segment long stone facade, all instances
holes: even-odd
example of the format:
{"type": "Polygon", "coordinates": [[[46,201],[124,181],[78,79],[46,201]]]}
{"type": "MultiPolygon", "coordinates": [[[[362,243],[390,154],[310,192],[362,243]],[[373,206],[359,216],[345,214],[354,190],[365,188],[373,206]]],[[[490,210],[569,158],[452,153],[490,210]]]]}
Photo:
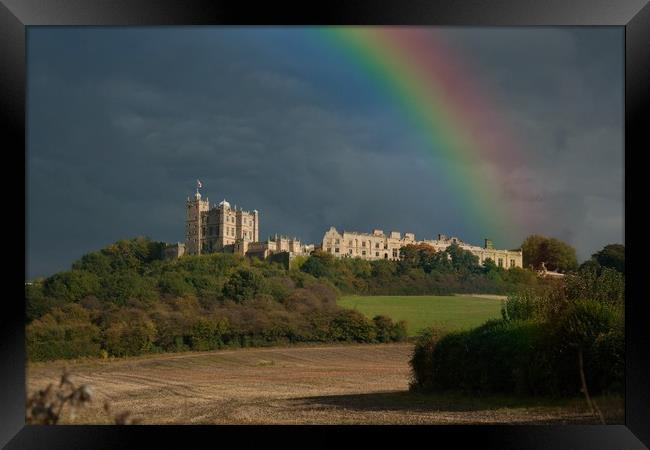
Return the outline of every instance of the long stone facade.
{"type": "Polygon", "coordinates": [[[456,237],[448,237],[439,233],[437,240],[424,240],[418,241],[413,233],[406,233],[402,236],[400,232],[395,231],[385,234],[382,230],[376,229],[369,233],[351,232],[347,231],[339,232],[333,226],[324,234],[320,250],[341,258],[359,258],[369,260],[385,259],[390,260],[400,260],[400,248],[407,245],[416,244],[426,244],[441,252],[453,244],[458,244],[462,249],[467,250],[478,256],[480,265],[484,263],[486,259],[491,259],[497,266],[505,268],[523,267],[522,251],[494,249],[491,241],[486,239],[483,247],[468,244],[456,237]]]}

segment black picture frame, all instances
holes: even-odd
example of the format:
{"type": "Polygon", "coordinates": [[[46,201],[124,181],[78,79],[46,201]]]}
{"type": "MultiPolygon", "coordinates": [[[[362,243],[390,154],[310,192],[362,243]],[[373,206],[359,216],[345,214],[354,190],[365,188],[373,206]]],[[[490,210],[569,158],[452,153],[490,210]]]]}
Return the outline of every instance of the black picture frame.
{"type": "MultiPolygon", "coordinates": [[[[393,440],[406,446],[415,438],[433,446],[446,441],[457,447],[468,444],[500,448],[570,448],[609,449],[646,448],[650,443],[650,339],[643,307],[646,300],[642,284],[641,240],[642,221],[632,220],[632,197],[638,209],[643,203],[642,175],[633,172],[643,170],[640,159],[644,150],[650,148],[643,118],[648,116],[648,94],[650,90],[650,10],[647,0],[582,0],[569,2],[565,0],[448,0],[436,1],[360,0],[290,3],[207,0],[41,0],[0,0],[0,94],[3,140],[9,142],[5,148],[4,195],[6,212],[24,210],[26,223],[27,184],[25,179],[25,203],[21,205],[15,182],[9,179],[27,160],[20,156],[25,149],[26,53],[26,26],[72,26],[234,25],[326,25],[330,24],[353,25],[539,26],[620,26],[625,28],[625,236],[627,251],[625,425],[593,426],[558,425],[552,426],[493,426],[326,427],[149,426],[25,426],[25,362],[23,285],[17,272],[9,284],[17,289],[4,298],[0,321],[0,353],[3,383],[0,388],[0,444],[12,449],[25,448],[133,448],[141,445],[161,447],[196,447],[191,442],[200,439],[210,446],[227,445],[225,438],[235,438],[234,444],[268,445],[269,439],[292,446],[335,445],[348,441],[351,433],[361,432],[366,445],[393,440]]],[[[20,231],[5,235],[8,244],[14,243],[18,253],[20,231]]],[[[8,213],[4,216],[18,228],[21,224],[8,218],[19,214],[8,213]]],[[[12,270],[21,271],[16,263],[12,270]]]]}

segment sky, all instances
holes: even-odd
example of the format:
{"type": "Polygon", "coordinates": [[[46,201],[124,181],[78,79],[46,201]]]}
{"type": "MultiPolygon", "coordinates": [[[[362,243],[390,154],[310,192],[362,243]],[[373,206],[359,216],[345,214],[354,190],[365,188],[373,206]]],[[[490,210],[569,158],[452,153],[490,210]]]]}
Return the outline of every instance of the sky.
{"type": "MultiPolygon", "coordinates": [[[[120,239],[142,236],[165,242],[183,242],[186,198],[194,193],[197,178],[203,183],[202,194],[214,204],[225,198],[234,206],[260,211],[260,239],[275,233],[298,237],[305,243],[319,242],[331,224],[340,230],[368,232],[375,228],[415,233],[418,239],[432,239],[440,232],[479,246],[489,236],[497,248],[517,248],[526,236],[536,233],[561,239],[575,247],[580,262],[610,243],[624,243],[624,164],[623,29],[614,27],[470,28],[431,28],[435,41],[451,56],[449,63],[463,69],[452,93],[480,92],[498,125],[485,132],[486,143],[495,134],[514,142],[513,164],[496,168],[490,179],[497,196],[479,211],[469,205],[467,194],[483,199],[473,179],[450,180],[448,166],[461,163],[426,139],[437,132],[416,127],[409,117],[409,107],[375,83],[372,70],[362,67],[341,48],[322,38],[322,29],[267,27],[154,27],[148,28],[28,27],[26,279],[47,276],[70,267],[81,256],[120,239]],[[485,215],[498,214],[499,221],[489,221],[485,215]]],[[[498,164],[488,155],[481,156],[483,135],[475,138],[477,158],[462,163],[479,170],[498,164]]],[[[453,122],[460,129],[474,126],[462,116],[453,122]]]]}

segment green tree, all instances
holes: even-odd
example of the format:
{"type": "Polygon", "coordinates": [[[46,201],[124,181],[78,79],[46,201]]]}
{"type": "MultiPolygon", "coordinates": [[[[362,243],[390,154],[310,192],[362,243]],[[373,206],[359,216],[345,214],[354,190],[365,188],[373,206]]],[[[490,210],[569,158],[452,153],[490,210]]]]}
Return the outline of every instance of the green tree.
{"type": "Polygon", "coordinates": [[[566,346],[574,349],[576,353],[581,384],[581,390],[585,396],[586,401],[594,414],[598,414],[602,423],[605,423],[602,413],[590,395],[585,370],[585,353],[596,346],[597,341],[608,334],[616,328],[617,322],[621,322],[620,316],[606,304],[591,300],[578,300],[567,309],[557,325],[558,332],[566,346]]]}
{"type": "Polygon", "coordinates": [[[178,270],[176,271],[167,271],[160,275],[159,286],[162,293],[169,294],[178,297],[188,294],[195,293],[192,284],[188,283],[186,276],[188,274],[178,270]]]}
{"type": "Polygon", "coordinates": [[[43,284],[43,292],[45,296],[66,302],[77,302],[85,296],[96,295],[100,290],[100,279],[96,274],[80,270],[71,270],[73,271],[61,272],[56,274],[46,279],[43,284]]]}
{"type": "Polygon", "coordinates": [[[614,269],[622,273],[625,273],[625,249],[624,245],[618,244],[608,244],[601,250],[593,255],[592,257],[600,266],[614,269]]]}
{"type": "Polygon", "coordinates": [[[258,274],[255,271],[246,269],[240,269],[231,275],[230,277],[223,287],[223,295],[225,298],[233,300],[239,303],[248,300],[253,299],[257,294],[261,293],[264,287],[264,279],[258,274]]]}
{"type": "Polygon", "coordinates": [[[335,315],[330,325],[330,330],[331,338],[338,341],[375,342],[377,335],[377,331],[373,323],[362,314],[355,310],[343,310],[335,315]]]}
{"type": "Polygon", "coordinates": [[[100,349],[100,329],[91,322],[89,313],[81,306],[77,304],[68,304],[55,309],[28,325],[26,329],[27,347],[27,353],[30,360],[37,360],[63,359],[85,356],[98,356],[100,349]]]}
{"type": "Polygon", "coordinates": [[[462,249],[458,244],[455,243],[447,247],[445,251],[450,257],[452,266],[457,272],[475,272],[479,270],[478,260],[478,256],[467,250],[462,249]]]}
{"type": "Polygon", "coordinates": [[[111,318],[110,323],[104,332],[104,341],[107,352],[114,356],[125,356],[136,355],[150,351],[156,338],[156,328],[154,323],[144,311],[136,309],[126,309],[115,313],[111,318]]]}
{"type": "Polygon", "coordinates": [[[557,239],[538,235],[531,235],[522,243],[521,247],[523,254],[523,263],[526,268],[531,266],[536,270],[540,270],[543,262],[548,270],[564,272],[575,270],[577,267],[577,259],[575,249],[569,245],[557,239]]]}
{"type": "Polygon", "coordinates": [[[200,318],[194,325],[191,330],[190,339],[190,345],[193,350],[204,351],[217,349],[222,347],[224,343],[223,340],[224,335],[227,333],[229,328],[227,319],[212,319],[200,318]]]}
{"type": "Polygon", "coordinates": [[[331,276],[334,263],[333,256],[327,252],[316,251],[301,265],[300,270],[317,278],[326,277],[331,276]]]}

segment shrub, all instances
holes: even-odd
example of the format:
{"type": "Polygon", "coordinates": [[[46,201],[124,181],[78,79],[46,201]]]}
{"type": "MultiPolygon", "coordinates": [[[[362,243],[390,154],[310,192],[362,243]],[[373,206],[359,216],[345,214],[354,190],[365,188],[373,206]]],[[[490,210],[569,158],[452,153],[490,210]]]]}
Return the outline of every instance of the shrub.
{"type": "Polygon", "coordinates": [[[254,297],[262,291],[264,283],[263,278],[254,271],[246,269],[240,269],[231,275],[223,288],[223,293],[224,297],[240,303],[246,300],[254,297]]]}
{"type": "Polygon", "coordinates": [[[537,394],[544,390],[539,381],[550,373],[543,343],[544,325],[527,321],[490,321],[480,327],[469,331],[453,332],[441,338],[430,331],[423,333],[418,339],[411,362],[413,373],[412,389],[428,390],[460,390],[475,393],[485,392],[518,393],[537,394]]]}
{"type": "Polygon", "coordinates": [[[110,324],[104,332],[104,341],[105,347],[109,354],[113,356],[125,356],[138,355],[152,350],[156,335],[156,328],[153,322],[148,318],[144,312],[137,310],[128,310],[121,312],[112,319],[110,324]]]}
{"type": "Polygon", "coordinates": [[[374,342],[377,336],[377,331],[371,322],[362,314],[353,310],[343,310],[335,315],[330,325],[330,335],[333,340],[340,341],[374,342]]]}
{"type": "Polygon", "coordinates": [[[389,342],[391,339],[391,332],[393,327],[393,323],[392,319],[386,316],[379,315],[373,318],[373,322],[376,329],[376,338],[378,342],[389,342]]]}
{"type": "Polygon", "coordinates": [[[100,347],[100,329],[91,323],[89,313],[82,307],[76,304],[69,304],[59,308],[55,308],[49,313],[31,323],[26,329],[27,341],[27,353],[30,360],[37,361],[56,359],[66,359],[78,357],[99,355],[100,347]]]}
{"type": "Polygon", "coordinates": [[[391,340],[397,342],[406,340],[408,336],[407,331],[407,322],[403,320],[394,324],[391,330],[391,340]]]}
{"type": "Polygon", "coordinates": [[[527,320],[535,318],[539,313],[538,295],[530,291],[523,291],[511,295],[504,301],[501,310],[502,318],[507,321],[516,320],[527,320]]]}
{"type": "Polygon", "coordinates": [[[599,336],[608,332],[614,328],[616,321],[616,315],[612,309],[601,303],[590,300],[578,300],[569,307],[565,312],[558,323],[556,332],[561,336],[566,344],[579,348],[586,348],[592,345],[599,336]]]}
{"type": "Polygon", "coordinates": [[[333,272],[334,258],[331,254],[323,252],[314,252],[308,259],[301,264],[300,269],[301,271],[309,274],[317,278],[331,276],[333,272]]]}
{"type": "Polygon", "coordinates": [[[161,293],[165,294],[169,294],[173,296],[182,296],[188,294],[194,293],[194,288],[191,284],[187,282],[185,274],[179,271],[169,271],[162,274],[158,283],[161,293]]]}
{"type": "Polygon", "coordinates": [[[433,353],[435,345],[438,343],[442,335],[440,331],[433,328],[426,328],[419,333],[414,348],[410,361],[412,377],[411,385],[411,389],[429,390],[433,388],[433,353]]]}
{"type": "Polygon", "coordinates": [[[623,395],[625,391],[625,387],[624,383],[625,379],[625,339],[623,327],[619,326],[614,329],[600,335],[596,339],[590,353],[588,355],[587,362],[585,370],[589,389],[595,393],[603,392],[623,395]]]}
{"type": "Polygon", "coordinates": [[[563,317],[556,323],[534,320],[495,320],[469,331],[453,332],[440,339],[431,335],[431,331],[422,334],[418,339],[411,362],[413,373],[412,389],[437,390],[452,389],[475,393],[518,393],[532,395],[573,395],[579,392],[580,386],[577,352],[581,348],[584,354],[584,364],[588,387],[592,393],[609,392],[622,392],[623,387],[624,351],[623,329],[618,314],[608,306],[591,301],[577,301],[565,310],[563,317]]]}
{"type": "Polygon", "coordinates": [[[376,340],[379,342],[396,342],[405,340],[407,336],[406,323],[405,321],[394,323],[390,317],[380,315],[373,317],[373,323],[376,330],[376,340]]]}
{"type": "Polygon", "coordinates": [[[578,300],[568,308],[555,326],[554,330],[558,345],[565,356],[566,363],[578,367],[578,354],[581,353],[584,361],[584,371],[589,391],[593,394],[605,391],[622,391],[624,366],[624,337],[622,317],[619,310],[608,305],[591,300],[578,300]]]}
{"type": "Polygon", "coordinates": [[[613,269],[605,268],[598,270],[588,268],[580,271],[578,274],[567,276],[565,281],[567,297],[571,299],[589,299],[604,304],[616,306],[622,306],[624,302],[625,288],[625,279],[623,274],[613,269]]]}
{"type": "Polygon", "coordinates": [[[77,270],[72,271],[62,272],[54,275],[46,279],[43,284],[43,294],[48,297],[57,299],[66,302],[76,302],[86,296],[98,294],[100,287],[99,276],[89,272],[77,270]]]}
{"type": "Polygon", "coordinates": [[[192,349],[202,351],[218,349],[224,346],[223,336],[227,334],[229,328],[227,319],[216,319],[212,320],[206,319],[200,319],[192,328],[190,335],[190,344],[192,349]]]}

